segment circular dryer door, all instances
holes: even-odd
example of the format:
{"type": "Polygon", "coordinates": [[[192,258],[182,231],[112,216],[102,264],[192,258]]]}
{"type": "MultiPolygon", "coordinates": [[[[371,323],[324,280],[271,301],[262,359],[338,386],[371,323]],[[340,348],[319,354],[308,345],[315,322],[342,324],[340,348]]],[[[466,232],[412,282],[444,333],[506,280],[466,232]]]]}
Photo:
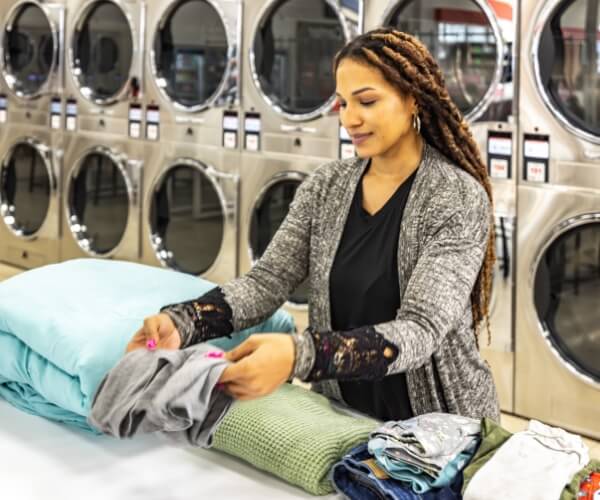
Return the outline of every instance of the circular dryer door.
{"type": "Polygon", "coordinates": [[[155,183],[152,192],[150,211],[150,219],[151,241],[157,258],[163,265],[187,273],[197,275],[205,274],[216,262],[221,252],[224,235],[226,218],[226,203],[223,192],[218,183],[207,171],[207,167],[201,163],[189,160],[181,160],[167,169],[155,183]]]}
{"type": "Polygon", "coordinates": [[[91,3],[85,10],[77,22],[72,43],[72,59],[73,72],[83,95],[88,99],[100,103],[108,103],[116,99],[127,85],[131,71],[134,45],[131,26],[125,13],[119,6],[111,1],[102,0],[91,3]]]}
{"type": "Polygon", "coordinates": [[[554,6],[543,21],[543,28],[536,38],[533,52],[535,72],[539,89],[549,108],[565,126],[578,135],[595,142],[600,142],[600,2],[593,0],[564,0],[559,3],[555,1],[554,6]]]}
{"type": "Polygon", "coordinates": [[[600,307],[598,307],[600,294],[600,214],[593,218],[585,217],[568,225],[559,235],[548,243],[539,258],[535,269],[534,300],[536,311],[546,339],[563,364],[583,379],[600,387],[600,307]]]}
{"type": "Polygon", "coordinates": [[[67,212],[70,229],[79,246],[90,255],[108,256],[114,253],[123,239],[129,221],[132,196],[132,188],[122,161],[102,148],[97,148],[88,153],[80,160],[70,176],[67,191],[67,212]]]}
{"type": "Polygon", "coordinates": [[[224,21],[212,2],[204,0],[182,0],[173,4],[164,15],[155,34],[152,56],[152,63],[157,84],[166,97],[178,107],[191,111],[202,109],[215,99],[225,77],[228,60],[228,41],[224,21]]]}
{"type": "Polygon", "coordinates": [[[47,217],[53,188],[55,184],[52,171],[43,146],[38,145],[32,139],[19,142],[10,149],[1,166],[0,177],[0,211],[4,222],[15,235],[28,238],[34,237],[41,229],[47,217]]]}
{"type": "Polygon", "coordinates": [[[502,35],[493,13],[483,0],[405,0],[398,3],[386,17],[385,24],[416,36],[423,42],[440,65],[450,96],[467,120],[474,121],[484,113],[494,98],[494,92],[502,78],[503,48],[502,35]]]}
{"type": "Polygon", "coordinates": [[[42,91],[50,76],[54,63],[58,47],[56,45],[56,34],[53,30],[49,19],[44,11],[39,5],[29,2],[25,2],[17,7],[12,13],[6,23],[3,36],[4,72],[5,80],[13,92],[24,97],[35,97],[42,91]]]}
{"type": "MultiPolygon", "coordinates": [[[[270,181],[259,195],[252,209],[249,232],[249,245],[251,261],[255,263],[264,253],[276,232],[287,215],[289,207],[293,200],[297,189],[307,175],[295,172],[281,174],[270,181]]],[[[288,302],[297,305],[304,305],[308,303],[308,282],[304,280],[290,296],[288,302]]]]}
{"type": "Polygon", "coordinates": [[[335,87],[332,66],[333,57],[347,41],[341,16],[330,0],[280,0],[273,3],[259,22],[253,41],[251,60],[255,82],[259,90],[273,108],[290,119],[311,119],[323,113],[333,98],[335,87]]]}

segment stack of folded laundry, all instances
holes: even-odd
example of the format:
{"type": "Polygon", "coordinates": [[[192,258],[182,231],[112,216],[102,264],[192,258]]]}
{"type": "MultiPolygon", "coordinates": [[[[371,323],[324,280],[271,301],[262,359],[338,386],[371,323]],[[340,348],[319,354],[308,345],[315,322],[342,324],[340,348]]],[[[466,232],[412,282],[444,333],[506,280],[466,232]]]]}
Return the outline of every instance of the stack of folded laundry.
{"type": "Polygon", "coordinates": [[[372,492],[387,493],[383,498],[443,498],[447,499],[460,498],[461,471],[469,462],[476,450],[479,443],[481,421],[461,416],[441,413],[429,413],[403,421],[389,421],[372,433],[368,444],[354,450],[334,467],[332,474],[333,482],[338,490],[350,498],[382,498],[381,494],[372,496],[372,492]]]}
{"type": "Polygon", "coordinates": [[[580,436],[569,433],[562,429],[548,426],[532,419],[526,430],[512,434],[488,419],[483,419],[481,432],[482,442],[470,463],[464,471],[463,495],[465,500],[493,500],[497,498],[517,498],[521,500],[574,500],[585,497],[579,493],[582,484],[593,472],[600,472],[600,462],[589,459],[589,451],[580,436]]]}

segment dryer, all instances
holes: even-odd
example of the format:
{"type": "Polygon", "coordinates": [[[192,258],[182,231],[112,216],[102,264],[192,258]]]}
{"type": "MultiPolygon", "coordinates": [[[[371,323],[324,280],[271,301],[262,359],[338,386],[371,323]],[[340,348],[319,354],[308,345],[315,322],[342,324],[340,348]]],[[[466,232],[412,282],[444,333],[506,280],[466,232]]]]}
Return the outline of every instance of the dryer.
{"type": "Polygon", "coordinates": [[[498,258],[494,275],[490,313],[491,343],[487,342],[487,333],[483,328],[481,339],[481,353],[491,366],[497,386],[501,406],[504,411],[513,411],[514,335],[514,230],[516,223],[516,127],[517,103],[513,98],[513,71],[516,16],[511,2],[479,0],[371,0],[367,5],[365,12],[365,31],[381,26],[391,26],[416,36],[426,45],[441,67],[450,96],[468,121],[489,171],[493,186],[498,258]]]}
{"type": "Polygon", "coordinates": [[[156,0],[149,5],[146,41],[147,52],[146,56],[147,108],[146,138],[152,141],[199,142],[204,145],[217,146],[239,151],[240,55],[242,11],[242,0],[156,0]]]}
{"type": "Polygon", "coordinates": [[[139,139],[141,135],[141,94],[143,90],[143,59],[146,3],[141,0],[66,0],[68,4],[66,68],[66,129],[71,132],[79,130],[94,130],[98,124],[105,131],[139,139]]]}
{"type": "Polygon", "coordinates": [[[61,146],[55,135],[47,127],[24,124],[11,123],[3,132],[0,142],[0,239],[2,243],[0,250],[0,260],[11,265],[23,268],[30,268],[58,262],[61,230],[61,215],[60,211],[61,191],[62,153],[61,146]]]}
{"type": "Polygon", "coordinates": [[[243,74],[244,89],[243,96],[244,117],[243,130],[243,149],[253,152],[257,151],[336,158],[340,155],[340,128],[338,114],[333,111],[335,86],[332,64],[335,53],[361,30],[363,0],[348,1],[328,0],[270,0],[264,1],[246,2],[244,6],[243,45],[248,58],[244,61],[243,74]]]}
{"type": "Polygon", "coordinates": [[[144,166],[150,161],[152,152],[118,134],[85,133],[81,131],[77,134],[65,134],[65,143],[63,195],[63,218],[65,229],[61,244],[61,260],[85,257],[108,258],[136,261],[140,258],[141,208],[142,184],[144,166]]]}
{"type": "Polygon", "coordinates": [[[240,154],[220,147],[197,145],[190,143],[161,142],[160,146],[152,146],[152,159],[146,172],[146,184],[143,206],[142,260],[149,265],[158,265],[178,271],[199,276],[217,283],[223,283],[237,276],[239,176],[237,172],[239,168],[240,154]]]}
{"type": "MultiPolygon", "coordinates": [[[[0,19],[2,19],[2,29],[0,47],[0,59],[2,79],[6,90],[6,101],[0,105],[0,123],[24,122],[36,126],[51,127],[51,103],[60,99],[63,89],[63,79],[64,29],[65,9],[63,1],[17,0],[5,0],[0,7],[0,19]]],[[[55,128],[60,128],[60,123],[55,123],[55,128]]]]}
{"type": "Polygon", "coordinates": [[[522,4],[522,46],[520,90],[521,98],[521,171],[519,177],[517,293],[515,410],[518,414],[538,419],[598,438],[600,434],[600,255],[600,45],[600,2],[596,0],[554,0],[543,2],[524,0],[522,4]]]}
{"type": "MultiPolygon", "coordinates": [[[[265,251],[268,245],[287,214],[290,205],[300,184],[310,173],[324,162],[320,157],[304,157],[288,154],[264,154],[244,152],[242,158],[243,177],[241,198],[240,263],[240,274],[248,272],[265,251]]],[[[287,303],[289,307],[305,314],[307,310],[309,288],[307,279],[291,295],[287,303]]]]}

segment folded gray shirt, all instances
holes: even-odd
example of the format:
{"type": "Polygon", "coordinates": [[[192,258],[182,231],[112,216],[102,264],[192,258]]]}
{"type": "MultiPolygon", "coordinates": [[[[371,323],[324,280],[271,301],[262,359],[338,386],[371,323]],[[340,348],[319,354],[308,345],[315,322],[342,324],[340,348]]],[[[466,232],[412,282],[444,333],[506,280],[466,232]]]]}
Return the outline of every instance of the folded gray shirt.
{"type": "Polygon", "coordinates": [[[120,438],[131,437],[137,433],[160,432],[171,440],[186,445],[210,447],[213,435],[234,400],[216,386],[228,362],[209,353],[222,352],[209,344],[199,344],[182,350],[162,350],[152,351],[140,349],[127,354],[104,378],[95,394],[88,422],[101,432],[120,438]]]}

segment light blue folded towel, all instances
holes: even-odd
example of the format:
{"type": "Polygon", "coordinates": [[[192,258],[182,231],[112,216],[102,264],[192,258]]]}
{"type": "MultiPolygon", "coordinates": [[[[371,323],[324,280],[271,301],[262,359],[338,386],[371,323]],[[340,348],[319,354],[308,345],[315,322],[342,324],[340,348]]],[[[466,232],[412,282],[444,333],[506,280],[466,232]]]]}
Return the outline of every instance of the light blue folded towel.
{"type": "MultiPolygon", "coordinates": [[[[103,377],[122,357],[127,344],[147,316],[154,314],[164,305],[196,298],[216,285],[205,280],[168,270],[128,262],[92,259],[78,259],[25,272],[0,284],[0,396],[23,411],[90,430],[86,421],[96,389],[103,377]]],[[[291,332],[294,328],[293,318],[286,312],[278,311],[268,320],[258,326],[210,342],[228,351],[254,332],[291,332]]]]}

